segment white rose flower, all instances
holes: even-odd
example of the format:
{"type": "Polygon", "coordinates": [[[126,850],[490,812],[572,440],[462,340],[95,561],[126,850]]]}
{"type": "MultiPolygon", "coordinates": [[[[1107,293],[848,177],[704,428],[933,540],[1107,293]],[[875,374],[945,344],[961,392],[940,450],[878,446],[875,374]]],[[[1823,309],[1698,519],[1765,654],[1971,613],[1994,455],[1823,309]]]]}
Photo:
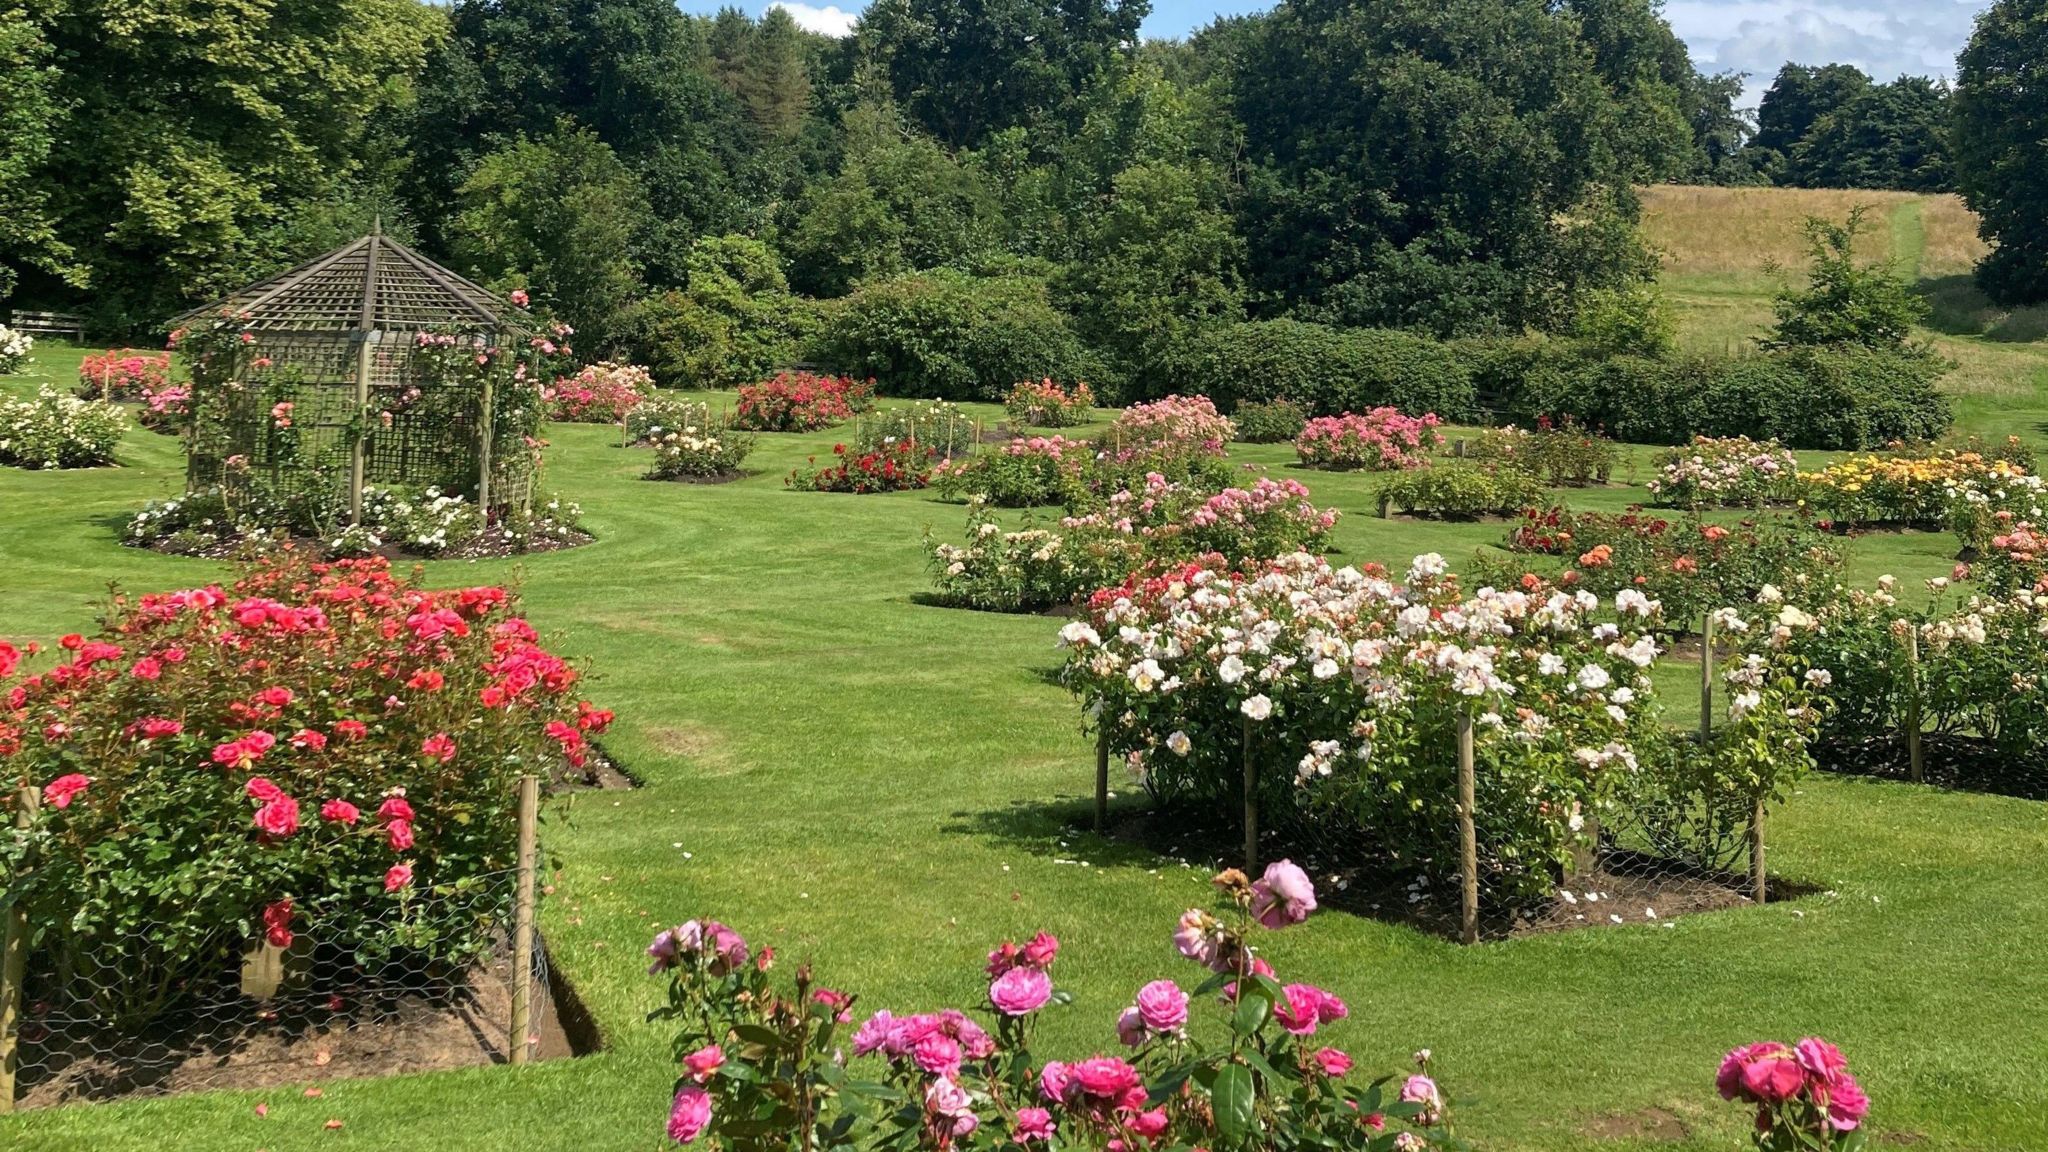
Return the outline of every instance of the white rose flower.
{"type": "Polygon", "coordinates": [[[1255,721],[1263,721],[1271,716],[1272,708],[1272,703],[1269,698],[1262,694],[1258,694],[1247,699],[1240,705],[1240,711],[1246,716],[1255,721]]]}

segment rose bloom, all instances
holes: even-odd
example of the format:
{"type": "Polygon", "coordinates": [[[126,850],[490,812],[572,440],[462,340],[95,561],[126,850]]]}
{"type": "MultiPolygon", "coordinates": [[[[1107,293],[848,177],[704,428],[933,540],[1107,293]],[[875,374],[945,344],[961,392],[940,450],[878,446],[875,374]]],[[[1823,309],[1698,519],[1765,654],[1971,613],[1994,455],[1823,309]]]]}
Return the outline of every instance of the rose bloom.
{"type": "Polygon", "coordinates": [[[684,1144],[692,1143],[709,1125],[711,1118],[711,1098],[704,1089],[694,1084],[688,1084],[679,1089],[674,1098],[667,1126],[667,1135],[673,1141],[684,1144]]]}
{"type": "Polygon", "coordinates": [[[58,777],[45,786],[43,792],[43,801],[58,809],[68,808],[77,794],[83,792],[92,782],[90,777],[77,773],[70,773],[58,777]]]}
{"type": "Polygon", "coordinates": [[[387,872],[384,879],[384,889],[388,893],[409,887],[413,881],[413,870],[410,864],[401,862],[393,865],[387,872]]]}
{"type": "Polygon", "coordinates": [[[322,804],[319,815],[325,820],[351,826],[360,820],[360,810],[353,804],[341,799],[331,799],[322,804]]]}
{"type": "Polygon", "coordinates": [[[1305,872],[1289,860],[1280,860],[1269,864],[1261,878],[1253,884],[1253,914],[1266,928],[1275,929],[1302,922],[1317,906],[1313,883],[1305,872]]]}
{"type": "Polygon", "coordinates": [[[1333,1078],[1339,1078],[1347,1074],[1353,1066],[1351,1058],[1341,1050],[1331,1047],[1324,1047],[1313,1053],[1313,1060],[1323,1074],[1333,1078]]]}
{"type": "Polygon", "coordinates": [[[289,796],[280,795],[266,803],[256,812],[254,820],[256,827],[267,836],[281,838],[289,836],[297,830],[299,813],[297,801],[289,796]]]}
{"type": "Polygon", "coordinates": [[[1035,968],[1015,967],[1000,976],[991,984],[989,991],[990,1002],[1002,1013],[1013,1017],[1026,1015],[1044,1006],[1051,999],[1052,983],[1048,974],[1035,968]]]}
{"type": "Polygon", "coordinates": [[[1273,1016],[1291,1034],[1303,1036],[1315,1033],[1320,1020],[1324,993],[1314,986],[1303,984],[1291,984],[1284,987],[1284,1002],[1274,1005],[1273,1016]]]}
{"type": "Polygon", "coordinates": [[[705,1046],[687,1055],[683,1062],[692,1080],[699,1084],[706,1083],[725,1062],[725,1057],[721,1047],[714,1044],[705,1046]]]}
{"type": "Polygon", "coordinates": [[[393,852],[409,851],[415,844],[412,822],[404,820],[394,820],[387,827],[388,844],[393,852]]]}
{"type": "Polygon", "coordinates": [[[1141,1047],[1146,1041],[1149,1035],[1141,1014],[1136,1007],[1127,1007],[1119,1015],[1115,1027],[1120,1042],[1127,1047],[1141,1047]]]}
{"type": "Polygon", "coordinates": [[[1019,1108],[1016,1114],[1015,1138],[1020,1142],[1047,1141],[1056,1133],[1056,1125],[1049,1110],[1037,1107],[1019,1108]]]}
{"type": "Polygon", "coordinates": [[[1176,1032],[1185,1025],[1188,1017],[1189,996],[1171,980],[1157,980],[1144,985],[1137,994],[1136,1007],[1146,1027],[1159,1032],[1176,1032]]]}

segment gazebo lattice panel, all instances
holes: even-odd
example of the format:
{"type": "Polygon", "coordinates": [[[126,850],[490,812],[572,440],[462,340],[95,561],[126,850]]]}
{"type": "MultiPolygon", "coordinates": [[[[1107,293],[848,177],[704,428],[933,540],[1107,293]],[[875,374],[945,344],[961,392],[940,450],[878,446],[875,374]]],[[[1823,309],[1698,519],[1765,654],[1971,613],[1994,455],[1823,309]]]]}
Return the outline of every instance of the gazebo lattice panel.
{"type": "Polygon", "coordinates": [[[456,334],[457,347],[516,349],[528,334],[489,292],[376,231],[361,239],[184,316],[180,324],[209,322],[228,312],[248,335],[231,378],[208,385],[213,396],[193,395],[194,412],[205,411],[212,427],[189,439],[188,486],[193,489],[260,479],[281,498],[332,497],[353,508],[351,490],[359,467],[362,484],[435,487],[475,499],[487,488],[489,510],[527,507],[532,499],[534,458],[514,428],[493,428],[489,484],[482,484],[486,390],[452,384],[428,371],[434,358],[419,346],[422,333],[456,334]],[[282,427],[274,407],[282,398],[292,404],[282,427]]]}

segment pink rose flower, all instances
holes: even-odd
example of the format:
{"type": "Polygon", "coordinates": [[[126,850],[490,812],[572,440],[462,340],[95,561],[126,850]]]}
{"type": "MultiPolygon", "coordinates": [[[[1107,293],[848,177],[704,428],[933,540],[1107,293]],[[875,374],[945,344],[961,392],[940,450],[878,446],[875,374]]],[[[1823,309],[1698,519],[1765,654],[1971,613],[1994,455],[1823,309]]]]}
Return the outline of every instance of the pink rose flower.
{"type": "Polygon", "coordinates": [[[1148,1038],[1148,1033],[1140,1011],[1135,1007],[1126,1007],[1119,1016],[1116,1022],[1116,1032],[1121,1043],[1128,1047],[1134,1048],[1141,1047],[1148,1038]]]}
{"type": "Polygon", "coordinates": [[[1260,880],[1253,882],[1253,914],[1266,928],[1275,929],[1302,922],[1317,906],[1313,884],[1305,872],[1287,859],[1268,864],[1260,880]]]}
{"type": "Polygon", "coordinates": [[[296,800],[288,796],[281,795],[266,803],[255,813],[254,824],[264,835],[274,838],[288,837],[298,829],[299,812],[296,800]]]}
{"type": "Polygon", "coordinates": [[[951,1077],[959,1075],[963,1053],[960,1044],[953,1038],[942,1033],[932,1032],[917,1040],[910,1050],[909,1055],[919,1068],[932,1075],[951,1077]]]}
{"type": "Polygon", "coordinates": [[[1169,1123],[1168,1115],[1162,1107],[1133,1116],[1126,1121],[1126,1125],[1133,1134],[1147,1139],[1158,1137],[1166,1131],[1169,1123]]]}
{"type": "Polygon", "coordinates": [[[1399,1094],[1400,1102],[1421,1105],[1423,1110],[1414,1117],[1415,1122],[1425,1126],[1434,1124],[1439,1119],[1443,1101],[1436,1084],[1428,1075],[1417,1074],[1409,1077],[1404,1083],[1399,1094]]]}
{"type": "Polygon", "coordinates": [[[1325,995],[1320,989],[1304,984],[1289,984],[1283,989],[1284,999],[1273,1008],[1274,1017],[1289,1033],[1300,1036],[1310,1035],[1316,1031],[1321,1018],[1321,1010],[1325,995]]]}
{"type": "Polygon", "coordinates": [[[1064,1102],[1073,1089],[1074,1085],[1073,1077],[1068,1065],[1058,1061],[1050,1061],[1042,1068],[1039,1079],[1041,1095],[1050,1102],[1064,1102]]]}
{"type": "Polygon", "coordinates": [[[1856,1080],[1845,1069],[1838,1072],[1823,1085],[1814,1089],[1816,1103],[1823,1107],[1830,1127],[1838,1131],[1848,1132],[1856,1129],[1868,1113],[1870,1101],[1856,1080]]]}
{"type": "Polygon", "coordinates": [[[413,883],[413,870],[410,864],[401,862],[393,865],[388,869],[384,879],[384,889],[388,894],[408,887],[413,883]]]}
{"type": "Polygon", "coordinates": [[[1353,1065],[1352,1059],[1341,1050],[1331,1047],[1324,1047],[1313,1053],[1313,1060],[1321,1072],[1326,1076],[1339,1079],[1349,1073],[1353,1065]]]}
{"type": "Polygon", "coordinates": [[[1752,1058],[1742,1069],[1742,1085],[1746,1097],[1758,1103],[1769,1105],[1779,1104],[1797,1095],[1806,1084],[1806,1073],[1791,1053],[1781,1045],[1775,1045],[1775,1051],[1752,1058]]]}
{"type": "Polygon", "coordinates": [[[1846,1070],[1847,1060],[1835,1045],[1816,1037],[1809,1037],[1799,1040],[1794,1049],[1796,1060],[1808,1073],[1817,1078],[1826,1079],[1846,1070]]]}
{"type": "Polygon", "coordinates": [[[413,825],[408,820],[394,820],[387,827],[387,840],[392,851],[399,852],[410,850],[414,844],[413,825]]]}
{"type": "Polygon", "coordinates": [[[673,1101],[667,1127],[667,1135],[673,1141],[684,1144],[692,1143],[709,1125],[711,1118],[711,1098],[704,1089],[694,1084],[686,1084],[677,1091],[673,1101]]]}
{"type": "Polygon", "coordinates": [[[683,1062],[691,1079],[698,1084],[705,1084],[725,1061],[725,1057],[722,1048],[714,1044],[705,1046],[687,1055],[683,1062]]]}
{"type": "Polygon", "coordinates": [[[294,938],[291,926],[293,915],[293,901],[287,897],[266,906],[262,912],[266,943],[278,948],[290,948],[294,938]]]}
{"type": "Polygon", "coordinates": [[[1083,1094],[1105,1100],[1120,1100],[1133,1088],[1141,1088],[1139,1072],[1125,1061],[1114,1057],[1096,1056],[1068,1066],[1074,1084],[1083,1094]]]}
{"type": "Polygon", "coordinates": [[[284,795],[283,790],[265,777],[255,776],[245,783],[245,793],[249,798],[265,803],[273,801],[284,795]]]}
{"type": "Polygon", "coordinates": [[[999,1012],[1012,1017],[1027,1015],[1041,1008],[1052,998],[1052,983],[1048,975],[1037,968],[1015,967],[998,977],[989,988],[989,1000],[999,1012]]]}
{"type": "Polygon", "coordinates": [[[1056,957],[1059,946],[1057,938],[1044,931],[1040,931],[1024,945],[1020,953],[1020,961],[1025,965],[1042,970],[1047,969],[1056,957]]]}
{"type": "Polygon", "coordinates": [[[1160,1032],[1176,1032],[1187,1023],[1189,996],[1171,980],[1157,980],[1144,985],[1137,994],[1136,1007],[1146,1028],[1160,1032]]]}
{"type": "Polygon", "coordinates": [[[1016,1112],[1015,1137],[1020,1143],[1039,1141],[1049,1141],[1056,1132],[1056,1125],[1050,1112],[1044,1108],[1034,1107],[1024,1107],[1016,1112]]]}
{"type": "Polygon", "coordinates": [[[43,792],[43,802],[57,809],[67,809],[76,796],[87,789],[92,782],[92,778],[83,774],[69,773],[58,777],[45,786],[43,792]]]}
{"type": "Polygon", "coordinates": [[[341,799],[331,799],[323,803],[319,813],[322,819],[351,826],[359,821],[361,817],[360,810],[353,804],[341,799]]]}
{"type": "Polygon", "coordinates": [[[889,1043],[896,1021],[890,1012],[882,1010],[869,1017],[856,1031],[853,1042],[855,1056],[867,1055],[884,1049],[889,1043]]]}

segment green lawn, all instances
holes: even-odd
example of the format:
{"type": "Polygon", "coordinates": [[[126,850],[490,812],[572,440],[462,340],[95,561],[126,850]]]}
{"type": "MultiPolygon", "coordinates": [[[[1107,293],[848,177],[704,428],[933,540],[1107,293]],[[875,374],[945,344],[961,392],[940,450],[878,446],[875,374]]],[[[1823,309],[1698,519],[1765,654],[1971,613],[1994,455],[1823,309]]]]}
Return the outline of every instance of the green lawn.
{"type": "MultiPolygon", "coordinates": [[[[917,494],[859,497],[784,492],[780,477],[808,453],[828,452],[834,435],[762,436],[749,480],[718,488],[643,482],[648,456],[599,427],[554,428],[548,483],[584,505],[596,545],[521,561],[430,565],[435,581],[518,580],[534,621],[594,672],[593,695],[621,717],[607,744],[646,785],[630,794],[587,794],[557,808],[546,837],[563,864],[543,919],[554,955],[596,1012],[609,1049],[582,1060],[329,1085],[316,1101],[291,1089],[64,1108],[0,1121],[0,1145],[12,1149],[647,1149],[655,1145],[671,1074],[663,1031],[641,1022],[659,996],[639,951],[658,924],[712,914],[880,1006],[915,1010],[978,1000],[981,956],[996,940],[1046,927],[1064,941],[1061,980],[1077,1003],[1047,1015],[1043,1049],[1061,1055],[1114,1044],[1113,1017],[1143,980],[1188,972],[1166,938],[1179,911],[1205,899],[1206,871],[1075,833],[1093,770],[1075,704],[1048,679],[1057,621],[925,607],[924,529],[957,534],[964,511],[917,494]]],[[[1816,778],[1773,820],[1772,868],[1828,890],[1790,904],[1467,948],[1338,912],[1269,939],[1281,972],[1339,990],[1354,1008],[1335,1038],[1371,1068],[1431,1046],[1483,1148],[1732,1148],[1747,1118],[1712,1095],[1712,1072],[1723,1049],[1753,1039],[1823,1033],[1842,1044],[1871,1093],[1879,1136],[1931,1150],[2048,1148],[2048,976],[2037,950],[2048,929],[2048,806],[1852,779],[1816,778]],[[1594,1123],[1667,1111],[1691,1133],[1680,1141],[1594,1140],[1594,1123]]],[[[214,578],[219,566],[119,548],[122,516],[179,484],[180,459],[170,439],[135,430],[115,471],[0,474],[0,634],[21,640],[84,627],[107,581],[154,589],[214,578]]],[[[1317,501],[1346,511],[1335,539],[1345,560],[1401,562],[1425,549],[1459,558],[1498,539],[1500,527],[1378,521],[1362,476],[1310,475],[1317,501]]],[[[1977,346],[2000,367],[2025,426],[1973,394],[1962,410],[1973,428],[2042,438],[2033,412],[2048,410],[2039,348],[1977,346]]],[[[1922,577],[1946,571],[1955,545],[1943,536],[1880,536],[1857,542],[1854,573],[1922,577]]],[[[76,355],[46,350],[44,366],[64,378],[76,355]]],[[[1621,506],[1632,494],[1608,489],[1573,501],[1621,506]]],[[[1271,446],[1238,454],[1279,467],[1289,453],[1271,446]]]]}

